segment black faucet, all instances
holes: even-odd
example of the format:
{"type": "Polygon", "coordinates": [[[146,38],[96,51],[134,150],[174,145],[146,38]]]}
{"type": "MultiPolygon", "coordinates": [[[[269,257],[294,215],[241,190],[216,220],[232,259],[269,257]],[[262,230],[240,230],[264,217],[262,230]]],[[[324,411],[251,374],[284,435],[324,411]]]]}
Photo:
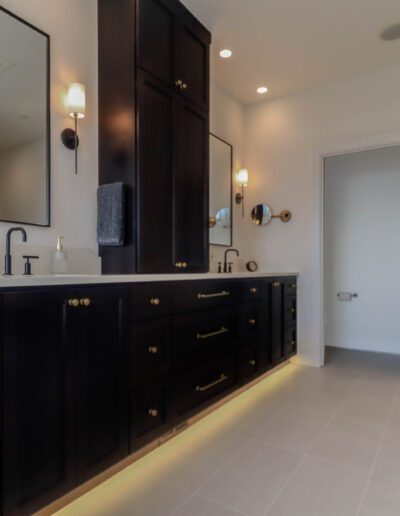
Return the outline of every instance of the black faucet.
{"type": "Polygon", "coordinates": [[[11,244],[11,237],[14,232],[22,232],[22,238],[23,242],[27,242],[27,235],[25,230],[21,227],[13,227],[7,232],[6,239],[6,249],[4,269],[4,276],[8,276],[12,275],[12,267],[11,244]]]}
{"type": "Polygon", "coordinates": [[[228,249],[225,251],[224,258],[224,262],[223,271],[224,273],[231,272],[232,272],[231,266],[230,265],[228,270],[228,266],[227,257],[230,252],[234,252],[239,258],[239,252],[237,249],[231,248],[233,249],[228,249]]]}

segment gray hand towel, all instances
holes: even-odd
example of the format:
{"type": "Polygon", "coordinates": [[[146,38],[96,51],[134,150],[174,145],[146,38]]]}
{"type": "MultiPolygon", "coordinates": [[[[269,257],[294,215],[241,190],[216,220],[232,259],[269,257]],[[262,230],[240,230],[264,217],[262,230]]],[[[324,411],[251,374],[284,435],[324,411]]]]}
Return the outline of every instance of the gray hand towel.
{"type": "Polygon", "coordinates": [[[104,185],[99,186],[97,194],[98,213],[97,230],[97,238],[99,246],[112,246],[116,247],[124,245],[125,237],[125,185],[120,182],[104,185]]]}

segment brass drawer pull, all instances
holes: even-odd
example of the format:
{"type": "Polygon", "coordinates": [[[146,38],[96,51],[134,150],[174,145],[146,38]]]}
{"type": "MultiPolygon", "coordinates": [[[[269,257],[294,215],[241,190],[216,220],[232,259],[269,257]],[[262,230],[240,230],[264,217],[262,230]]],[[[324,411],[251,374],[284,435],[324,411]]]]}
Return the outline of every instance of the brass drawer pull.
{"type": "Polygon", "coordinates": [[[90,299],[88,298],[83,298],[85,299],[80,299],[79,303],[80,303],[81,306],[89,307],[91,304],[92,303],[90,299]]]}
{"type": "Polygon", "coordinates": [[[250,325],[255,325],[256,323],[256,319],[252,318],[254,319],[249,319],[249,321],[248,321],[250,325]]]}
{"type": "Polygon", "coordinates": [[[296,284],[291,284],[288,286],[292,289],[296,289],[296,284]]]}
{"type": "Polygon", "coordinates": [[[292,308],[291,311],[291,313],[295,314],[296,313],[296,309],[294,308],[292,308]]]}
{"type": "Polygon", "coordinates": [[[151,410],[150,408],[148,412],[149,416],[153,417],[157,417],[158,415],[158,410],[153,408],[151,410]]]}
{"type": "Polygon", "coordinates": [[[271,285],[276,288],[276,287],[280,287],[281,285],[281,283],[279,282],[275,282],[271,285]]]}
{"type": "Polygon", "coordinates": [[[206,294],[200,293],[197,295],[198,299],[208,299],[222,297],[226,297],[230,295],[230,292],[228,291],[222,291],[216,293],[206,294]]]}
{"type": "Polygon", "coordinates": [[[249,366],[250,365],[254,367],[256,366],[256,360],[250,360],[249,362],[249,366]]]}
{"type": "Polygon", "coordinates": [[[68,301],[68,305],[71,307],[75,307],[73,308],[79,307],[80,303],[78,299],[74,298],[75,299],[69,299],[68,301]]]}
{"type": "Polygon", "coordinates": [[[186,83],[183,83],[182,86],[182,90],[187,90],[188,86],[186,83]]]}
{"type": "Polygon", "coordinates": [[[250,292],[255,294],[256,293],[258,292],[258,289],[254,287],[252,288],[250,288],[250,292]]]}
{"type": "Polygon", "coordinates": [[[148,352],[152,354],[157,354],[159,350],[157,346],[151,346],[148,348],[148,352]]]}
{"type": "Polygon", "coordinates": [[[160,304],[160,299],[158,298],[153,298],[150,300],[150,304],[152,304],[154,306],[159,306],[160,304]]]}
{"type": "Polygon", "coordinates": [[[175,85],[180,89],[182,89],[183,83],[183,81],[179,79],[180,80],[176,80],[175,83],[175,85]]]}
{"type": "Polygon", "coordinates": [[[294,340],[293,341],[292,339],[291,344],[293,347],[296,343],[296,341],[294,340]]]}
{"type": "Polygon", "coordinates": [[[197,391],[195,392],[204,392],[228,380],[228,376],[227,376],[223,373],[221,373],[220,378],[219,378],[213,382],[204,386],[197,385],[195,390],[197,391]]]}
{"type": "Polygon", "coordinates": [[[210,333],[204,334],[198,333],[197,335],[197,339],[206,339],[210,338],[227,333],[229,332],[229,328],[225,327],[221,327],[221,329],[210,333]]]}
{"type": "Polygon", "coordinates": [[[175,267],[181,269],[186,269],[188,267],[188,263],[186,262],[177,262],[176,264],[175,262],[175,267]]]}

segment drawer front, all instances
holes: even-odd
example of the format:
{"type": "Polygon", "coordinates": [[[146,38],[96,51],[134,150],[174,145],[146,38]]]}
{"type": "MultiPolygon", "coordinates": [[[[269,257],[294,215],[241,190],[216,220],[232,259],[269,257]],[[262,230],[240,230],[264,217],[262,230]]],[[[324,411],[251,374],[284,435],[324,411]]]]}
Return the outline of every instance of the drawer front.
{"type": "Polygon", "coordinates": [[[285,340],[284,342],[285,356],[288,357],[295,355],[297,352],[297,334],[296,327],[291,328],[285,331],[285,340]]]}
{"type": "Polygon", "coordinates": [[[285,295],[291,295],[296,294],[297,290],[297,278],[295,277],[289,277],[291,278],[287,278],[284,283],[284,289],[285,295]]]}
{"type": "Polygon", "coordinates": [[[284,302],[284,323],[285,327],[291,326],[292,325],[296,323],[297,315],[297,301],[296,296],[286,296],[284,302]]]}
{"type": "Polygon", "coordinates": [[[150,385],[131,391],[130,404],[130,453],[155,439],[164,433],[169,426],[171,420],[170,401],[170,394],[166,384],[161,384],[155,385],[150,385]]]}
{"type": "Polygon", "coordinates": [[[148,321],[143,321],[132,324],[130,332],[130,374],[131,386],[161,375],[166,374],[170,371],[171,357],[171,341],[172,331],[170,318],[165,318],[148,321]]]}
{"type": "Polygon", "coordinates": [[[238,317],[236,307],[229,307],[219,309],[174,317],[173,328],[173,354],[174,366],[179,367],[219,354],[223,351],[233,348],[238,341],[239,333],[238,317]]]}
{"type": "Polygon", "coordinates": [[[242,281],[242,301],[251,301],[260,299],[262,295],[262,282],[258,278],[253,280],[246,280],[242,281]]]}
{"type": "Polygon", "coordinates": [[[250,380],[255,377],[260,370],[260,363],[257,348],[253,346],[242,348],[240,355],[240,370],[241,378],[242,382],[246,382],[250,380]]]}
{"type": "Polygon", "coordinates": [[[260,303],[248,303],[240,305],[241,334],[243,338],[257,338],[260,334],[262,326],[261,307],[260,303]]]}
{"type": "Polygon", "coordinates": [[[174,308],[177,313],[211,309],[231,304],[240,301],[241,295],[241,281],[225,281],[215,280],[213,281],[185,282],[175,285],[174,294],[174,308]]]}
{"type": "Polygon", "coordinates": [[[131,296],[130,319],[131,321],[149,318],[156,318],[166,316],[172,312],[172,295],[173,289],[172,285],[153,283],[155,284],[135,285],[131,288],[131,296]]]}
{"type": "Polygon", "coordinates": [[[239,381],[237,362],[232,355],[207,364],[189,371],[178,378],[174,387],[174,409],[176,420],[182,420],[215,401],[237,385],[239,381]]]}

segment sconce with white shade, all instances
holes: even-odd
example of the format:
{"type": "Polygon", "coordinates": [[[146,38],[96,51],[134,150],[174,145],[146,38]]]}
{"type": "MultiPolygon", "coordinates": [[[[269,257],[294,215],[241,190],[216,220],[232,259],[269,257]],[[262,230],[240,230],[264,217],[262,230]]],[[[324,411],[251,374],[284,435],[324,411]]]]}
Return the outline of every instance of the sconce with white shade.
{"type": "Polygon", "coordinates": [[[242,204],[242,217],[244,217],[244,189],[248,184],[249,174],[247,169],[241,169],[237,172],[236,177],[236,181],[237,185],[241,188],[241,192],[236,194],[235,199],[237,204],[242,204]]]}
{"type": "Polygon", "coordinates": [[[78,149],[79,145],[78,128],[78,119],[82,119],[85,118],[86,112],[86,89],[84,84],[80,83],[71,83],[68,87],[68,91],[66,101],[66,106],[69,114],[74,120],[75,129],[67,128],[62,131],[61,136],[62,141],[66,148],[75,151],[75,174],[78,174],[78,149]]]}

